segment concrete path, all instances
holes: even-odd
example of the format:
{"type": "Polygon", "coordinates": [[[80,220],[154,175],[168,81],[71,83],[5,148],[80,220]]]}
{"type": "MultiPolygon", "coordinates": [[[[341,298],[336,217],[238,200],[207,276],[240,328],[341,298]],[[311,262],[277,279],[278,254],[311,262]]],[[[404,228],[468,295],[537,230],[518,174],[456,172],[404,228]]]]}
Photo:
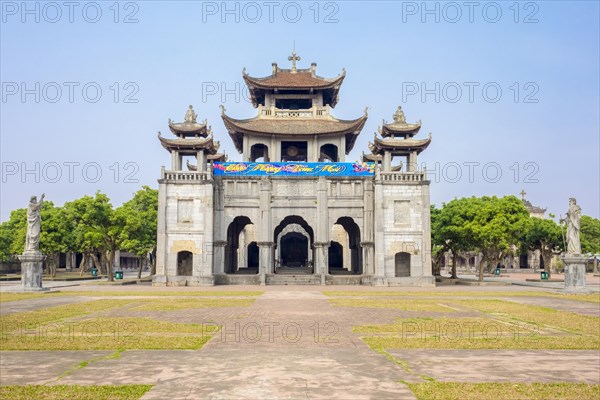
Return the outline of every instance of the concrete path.
{"type": "MultiPolygon", "coordinates": [[[[147,400],[216,399],[414,399],[413,395],[402,382],[422,382],[425,376],[442,381],[475,382],[583,382],[600,384],[600,355],[598,351],[392,350],[387,351],[395,361],[368,348],[352,330],[355,325],[392,323],[397,317],[418,317],[423,313],[389,309],[334,307],[318,288],[310,287],[267,287],[251,306],[186,309],[166,312],[148,311],[122,308],[109,311],[111,316],[148,317],[177,322],[219,324],[222,328],[202,350],[194,351],[130,350],[114,358],[114,351],[5,351],[0,354],[0,384],[123,384],[144,383],[156,385],[142,398],[147,400]]],[[[528,297],[510,297],[511,289],[506,289],[506,300],[553,307],[590,315],[599,308],[597,304],[563,299],[528,297]]],[[[28,310],[92,299],[88,297],[68,296],[26,300],[4,303],[2,313],[28,310]]],[[[449,291],[483,290],[460,287],[449,291]]],[[[447,302],[447,298],[438,298],[439,303],[447,302]]],[[[356,290],[347,287],[335,289],[356,290]]]]}
{"type": "MultiPolygon", "coordinates": [[[[542,382],[582,382],[590,384],[600,384],[600,351],[573,350],[432,350],[394,349],[387,352],[399,361],[406,362],[415,376],[425,375],[444,382],[513,382],[517,383],[542,382]]],[[[407,382],[419,382],[419,378],[410,378],[407,382]]]]}

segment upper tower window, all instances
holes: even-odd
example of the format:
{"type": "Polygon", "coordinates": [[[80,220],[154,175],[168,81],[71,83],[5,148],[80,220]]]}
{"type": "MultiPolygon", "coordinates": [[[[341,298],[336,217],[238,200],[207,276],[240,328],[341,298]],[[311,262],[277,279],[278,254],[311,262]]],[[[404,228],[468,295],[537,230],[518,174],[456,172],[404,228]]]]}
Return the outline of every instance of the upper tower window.
{"type": "Polygon", "coordinates": [[[281,109],[297,110],[304,109],[310,109],[312,106],[312,99],[301,99],[295,98],[297,99],[276,99],[275,104],[276,108],[281,109]]]}

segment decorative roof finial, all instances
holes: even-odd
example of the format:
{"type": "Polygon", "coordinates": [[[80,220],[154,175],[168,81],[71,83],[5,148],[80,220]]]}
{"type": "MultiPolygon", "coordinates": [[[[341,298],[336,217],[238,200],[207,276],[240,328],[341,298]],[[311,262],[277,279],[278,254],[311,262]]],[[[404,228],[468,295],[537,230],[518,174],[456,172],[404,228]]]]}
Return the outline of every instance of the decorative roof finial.
{"type": "Polygon", "coordinates": [[[196,123],[197,115],[194,111],[192,105],[189,105],[189,108],[186,113],[184,118],[184,122],[187,123],[196,123]]]}
{"type": "Polygon", "coordinates": [[[403,111],[401,106],[398,106],[398,107],[397,111],[393,114],[393,118],[395,123],[404,124],[406,124],[406,120],[405,115],[403,111]]]}
{"type": "Polygon", "coordinates": [[[297,70],[296,65],[296,61],[300,61],[301,59],[301,57],[296,55],[295,49],[292,53],[292,56],[289,56],[287,60],[292,61],[292,72],[296,72],[297,70]]]}
{"type": "Polygon", "coordinates": [[[527,194],[524,190],[523,188],[522,190],[519,194],[521,195],[523,202],[525,199],[525,195],[527,194]]]}
{"type": "Polygon", "coordinates": [[[225,107],[223,107],[225,106],[221,104],[220,106],[219,104],[219,106],[221,110],[221,114],[224,115],[226,111],[225,107]]]}

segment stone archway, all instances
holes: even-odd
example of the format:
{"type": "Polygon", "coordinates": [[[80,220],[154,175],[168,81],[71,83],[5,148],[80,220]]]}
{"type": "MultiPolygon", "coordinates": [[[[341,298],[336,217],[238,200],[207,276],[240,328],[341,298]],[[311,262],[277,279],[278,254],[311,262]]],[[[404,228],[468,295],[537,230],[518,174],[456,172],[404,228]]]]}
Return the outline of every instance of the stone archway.
{"type": "Polygon", "coordinates": [[[177,253],[177,276],[192,276],[193,255],[190,251],[181,251],[177,253]]]}
{"type": "MultiPolygon", "coordinates": [[[[238,259],[240,255],[239,248],[240,250],[240,237],[246,226],[252,224],[251,220],[245,216],[237,216],[229,225],[227,231],[227,243],[225,247],[225,273],[233,274],[239,271],[238,259]]],[[[244,251],[247,247],[242,243],[244,251]]]]}
{"type": "Polygon", "coordinates": [[[279,225],[275,228],[274,235],[276,262],[277,267],[290,267],[295,268],[302,267],[307,268],[308,273],[312,270],[314,255],[314,233],[312,229],[302,217],[298,216],[288,216],[281,221],[279,225]]]}
{"type": "Polygon", "coordinates": [[[332,228],[332,231],[336,231],[335,227],[338,226],[337,233],[344,233],[343,237],[340,242],[336,240],[342,247],[342,267],[336,267],[330,260],[328,268],[330,274],[334,269],[336,274],[362,274],[362,268],[363,264],[362,259],[362,253],[360,243],[360,230],[358,226],[351,217],[341,217],[336,222],[332,228]],[[343,231],[339,227],[343,227],[343,231]]]}

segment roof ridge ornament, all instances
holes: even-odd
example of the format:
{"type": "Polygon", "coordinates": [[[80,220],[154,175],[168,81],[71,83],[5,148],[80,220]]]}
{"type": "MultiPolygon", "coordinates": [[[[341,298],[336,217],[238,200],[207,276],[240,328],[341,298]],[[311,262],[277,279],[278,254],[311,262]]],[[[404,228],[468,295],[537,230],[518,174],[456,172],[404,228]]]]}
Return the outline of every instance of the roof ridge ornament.
{"type": "Polygon", "coordinates": [[[184,119],[184,123],[189,124],[195,124],[197,119],[197,113],[194,112],[193,107],[192,105],[189,105],[189,107],[187,111],[186,112],[184,119]]]}
{"type": "Polygon", "coordinates": [[[219,106],[221,110],[221,115],[225,115],[226,110],[224,105],[222,104],[220,105],[219,106]]]}
{"type": "Polygon", "coordinates": [[[296,55],[295,49],[292,53],[292,55],[287,58],[289,59],[287,60],[292,61],[292,67],[291,72],[295,73],[297,72],[296,61],[300,61],[301,59],[301,57],[296,55]]]}
{"type": "Polygon", "coordinates": [[[401,106],[398,106],[397,110],[396,111],[393,115],[394,123],[398,124],[405,125],[407,124],[405,115],[403,111],[401,106]]]}

